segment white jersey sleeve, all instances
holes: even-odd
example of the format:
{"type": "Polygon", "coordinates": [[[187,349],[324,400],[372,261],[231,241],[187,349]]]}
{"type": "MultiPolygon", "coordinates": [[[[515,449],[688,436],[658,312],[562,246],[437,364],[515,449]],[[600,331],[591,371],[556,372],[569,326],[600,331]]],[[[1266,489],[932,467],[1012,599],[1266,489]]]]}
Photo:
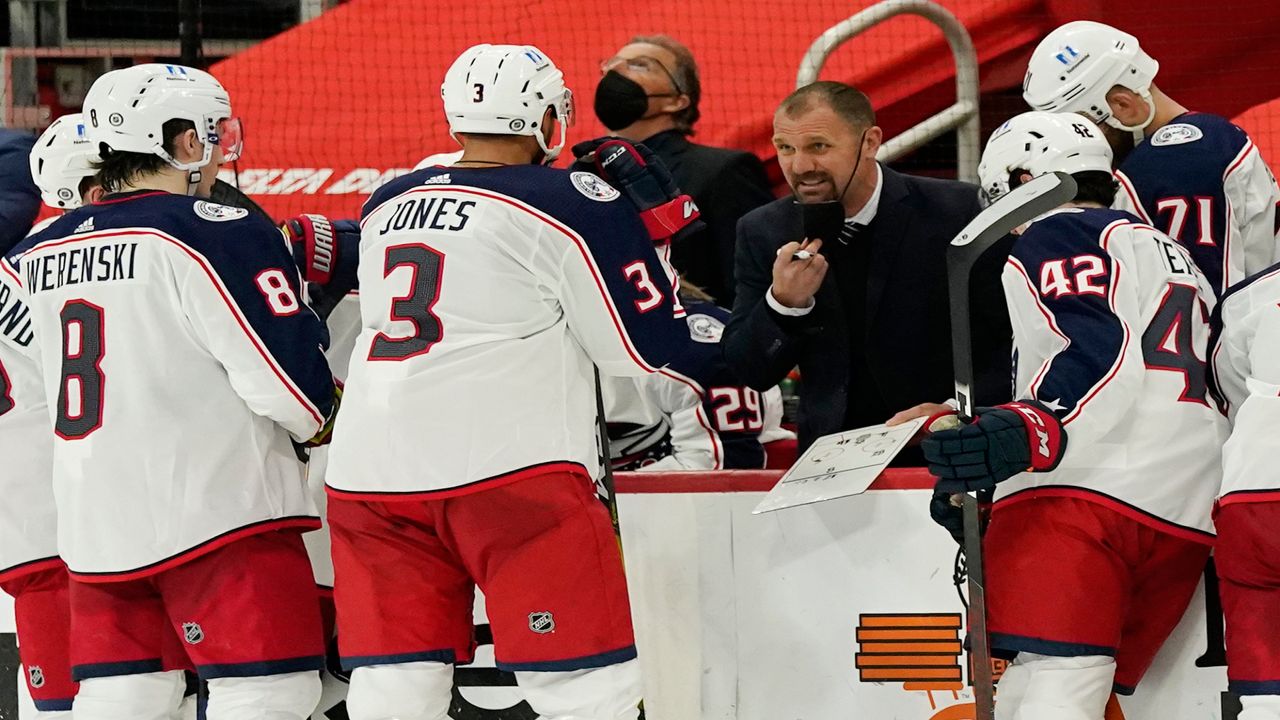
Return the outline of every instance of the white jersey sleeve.
{"type": "Polygon", "coordinates": [[[0,456],[5,457],[5,470],[0,475],[0,494],[4,499],[0,504],[0,581],[4,581],[57,564],[57,523],[52,481],[53,432],[50,424],[39,367],[39,349],[36,343],[33,320],[28,302],[15,271],[7,261],[0,259],[0,456]]]}
{"type": "Polygon", "coordinates": [[[1276,217],[1277,205],[1280,201],[1280,190],[1273,174],[1257,147],[1251,142],[1238,163],[1230,168],[1224,179],[1224,190],[1230,204],[1235,241],[1240,244],[1243,264],[1242,273],[1244,277],[1255,275],[1280,260],[1280,239],[1277,235],[1276,217]]]}
{"type": "Polygon", "coordinates": [[[1280,452],[1280,386],[1280,267],[1274,267],[1237,286],[1224,298],[1216,314],[1220,325],[1211,358],[1214,389],[1231,420],[1231,435],[1224,447],[1221,503],[1275,500],[1280,496],[1280,466],[1275,462],[1280,452]]]}

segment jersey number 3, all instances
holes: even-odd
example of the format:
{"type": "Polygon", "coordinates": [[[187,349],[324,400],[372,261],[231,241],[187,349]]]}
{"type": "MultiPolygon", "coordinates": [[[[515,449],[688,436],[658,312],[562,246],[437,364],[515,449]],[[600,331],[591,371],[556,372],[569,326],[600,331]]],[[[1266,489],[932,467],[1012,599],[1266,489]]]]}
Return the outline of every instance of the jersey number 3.
{"type": "Polygon", "coordinates": [[[104,314],[103,309],[85,300],[69,300],[60,311],[62,338],[62,359],[55,431],[58,436],[67,440],[83,439],[102,425],[105,378],[100,366],[105,353],[104,314]]]}
{"type": "Polygon", "coordinates": [[[381,332],[375,337],[368,356],[370,360],[400,361],[426,353],[443,338],[443,326],[433,309],[439,298],[445,255],[421,243],[390,246],[385,251],[384,278],[400,267],[410,268],[409,293],[394,298],[391,303],[390,320],[397,322],[406,322],[412,324],[413,332],[407,336],[393,337],[381,332]]]}

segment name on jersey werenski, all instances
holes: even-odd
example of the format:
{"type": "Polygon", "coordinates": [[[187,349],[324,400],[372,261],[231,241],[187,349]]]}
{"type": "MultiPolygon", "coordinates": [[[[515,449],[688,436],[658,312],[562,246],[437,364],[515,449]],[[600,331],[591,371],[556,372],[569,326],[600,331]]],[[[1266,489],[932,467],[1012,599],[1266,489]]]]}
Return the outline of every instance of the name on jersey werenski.
{"type": "Polygon", "coordinates": [[[11,339],[20,346],[26,347],[30,345],[34,337],[29,306],[21,301],[8,284],[0,284],[0,333],[11,339]]]}
{"type": "Polygon", "coordinates": [[[462,200],[452,197],[434,195],[432,196],[407,198],[398,202],[390,213],[387,221],[378,232],[380,236],[393,231],[424,229],[438,230],[461,231],[470,219],[470,212],[478,204],[473,200],[462,200]]]}
{"type": "Polygon", "coordinates": [[[136,278],[137,241],[118,242],[76,246],[63,248],[53,252],[43,252],[25,257],[22,264],[29,292],[36,293],[84,283],[132,280],[136,278]]]}

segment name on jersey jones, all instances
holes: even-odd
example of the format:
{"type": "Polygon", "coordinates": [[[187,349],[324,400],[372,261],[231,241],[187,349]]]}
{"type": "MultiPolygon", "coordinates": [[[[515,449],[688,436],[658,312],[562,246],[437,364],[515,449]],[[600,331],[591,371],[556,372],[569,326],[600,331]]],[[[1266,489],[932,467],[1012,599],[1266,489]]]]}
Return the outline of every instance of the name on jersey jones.
{"type": "Polygon", "coordinates": [[[392,231],[423,229],[458,231],[462,230],[470,219],[470,211],[478,204],[473,200],[461,200],[451,197],[432,196],[411,198],[400,201],[391,212],[389,218],[379,232],[380,236],[392,231]]]}
{"type": "Polygon", "coordinates": [[[100,244],[67,248],[51,253],[41,253],[34,257],[28,256],[22,261],[29,291],[34,293],[82,283],[135,279],[137,241],[131,242],[100,244]]]}

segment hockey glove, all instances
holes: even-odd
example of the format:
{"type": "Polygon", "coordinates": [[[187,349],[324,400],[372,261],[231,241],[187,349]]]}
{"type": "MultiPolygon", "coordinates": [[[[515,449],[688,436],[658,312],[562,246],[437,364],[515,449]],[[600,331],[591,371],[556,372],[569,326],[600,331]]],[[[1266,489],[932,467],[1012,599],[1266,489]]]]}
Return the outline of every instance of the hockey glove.
{"type": "Polygon", "coordinates": [[[923,441],[922,448],[930,473],[939,478],[936,488],[938,492],[953,494],[993,488],[996,484],[1024,471],[1043,472],[1053,470],[1060,461],[1066,445],[1066,433],[1061,423],[1051,410],[1034,400],[1024,400],[990,408],[978,408],[974,422],[961,428],[934,432],[923,441]]]}
{"type": "Polygon", "coordinates": [[[666,166],[653,152],[641,143],[632,143],[619,137],[603,137],[577,144],[572,149],[577,159],[571,169],[593,172],[619,191],[635,205],[652,239],[656,242],[675,241],[706,227],[699,218],[701,213],[690,196],[681,192],[666,166]]]}
{"type": "Polygon", "coordinates": [[[339,279],[347,287],[355,287],[360,233],[358,222],[351,220],[331,221],[322,215],[304,214],[285,220],[279,228],[289,244],[298,267],[306,281],[325,286],[339,279]]]}
{"type": "MultiPolygon", "coordinates": [[[[945,529],[958,544],[964,545],[964,530],[963,509],[960,503],[961,496],[935,490],[930,500],[930,515],[933,521],[945,529]]],[[[980,533],[984,533],[990,513],[993,491],[980,492],[978,496],[979,510],[980,533]]]]}
{"type": "Polygon", "coordinates": [[[340,408],[344,389],[342,383],[334,378],[334,397],[332,409],[325,423],[315,435],[302,445],[306,448],[314,448],[329,444],[332,439],[333,428],[340,408]]]}

